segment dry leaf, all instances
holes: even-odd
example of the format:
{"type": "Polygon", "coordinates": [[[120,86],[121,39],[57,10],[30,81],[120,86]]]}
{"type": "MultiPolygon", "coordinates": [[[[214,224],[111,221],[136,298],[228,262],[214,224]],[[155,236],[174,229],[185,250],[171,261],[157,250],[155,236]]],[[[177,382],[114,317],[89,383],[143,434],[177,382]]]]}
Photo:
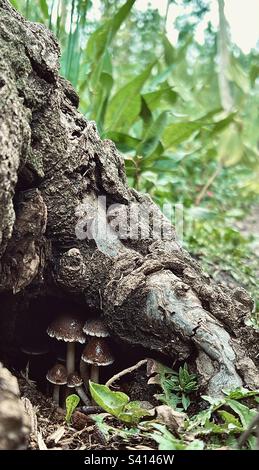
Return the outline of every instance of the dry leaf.
{"type": "Polygon", "coordinates": [[[63,426],[61,426],[50,435],[49,435],[47,439],[47,443],[51,442],[55,442],[53,443],[57,444],[63,436],[65,432],[65,427],[63,426]]]}
{"type": "Polygon", "coordinates": [[[165,405],[161,405],[156,407],[155,406],[156,416],[156,420],[163,424],[167,426],[169,430],[173,431],[178,432],[182,429],[183,425],[184,422],[187,416],[184,412],[179,412],[175,410],[169,406],[165,405]]]}
{"type": "Polygon", "coordinates": [[[43,439],[42,434],[41,432],[38,432],[37,437],[37,439],[39,450],[48,450],[48,449],[43,439]]]}

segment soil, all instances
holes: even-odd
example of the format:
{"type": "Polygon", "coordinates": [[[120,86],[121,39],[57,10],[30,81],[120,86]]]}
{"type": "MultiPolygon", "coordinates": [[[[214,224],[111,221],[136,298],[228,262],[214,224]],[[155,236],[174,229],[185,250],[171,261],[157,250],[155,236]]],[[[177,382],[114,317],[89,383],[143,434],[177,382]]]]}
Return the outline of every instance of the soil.
{"type": "MultiPolygon", "coordinates": [[[[152,440],[141,437],[135,436],[123,438],[115,434],[108,436],[101,432],[95,423],[94,415],[88,415],[85,407],[79,407],[73,414],[70,425],[65,422],[65,410],[59,407],[48,397],[38,390],[35,383],[22,375],[18,379],[21,394],[24,405],[30,417],[31,423],[31,432],[28,444],[28,450],[96,450],[119,450],[126,449],[153,450],[157,448],[157,444],[152,440]]],[[[119,430],[123,429],[123,425],[116,419],[104,412],[104,422],[108,425],[119,430]]]]}

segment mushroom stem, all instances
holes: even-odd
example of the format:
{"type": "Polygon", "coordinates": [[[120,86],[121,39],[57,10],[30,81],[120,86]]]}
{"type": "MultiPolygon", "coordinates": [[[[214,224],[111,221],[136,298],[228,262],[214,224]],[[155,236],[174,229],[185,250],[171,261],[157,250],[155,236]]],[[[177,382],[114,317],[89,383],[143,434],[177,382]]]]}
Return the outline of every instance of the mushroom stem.
{"type": "Polygon", "coordinates": [[[81,358],[80,365],[80,374],[84,382],[84,385],[85,387],[87,391],[89,387],[89,367],[81,358]]]}
{"type": "Polygon", "coordinates": [[[75,343],[71,342],[70,344],[68,341],[67,346],[67,354],[66,361],[67,373],[69,374],[75,371],[75,343]]]}
{"type": "Polygon", "coordinates": [[[78,386],[80,387],[76,387],[76,391],[79,396],[85,405],[88,406],[92,403],[91,402],[90,400],[84,391],[82,386],[78,386]]]}
{"type": "Polygon", "coordinates": [[[99,367],[95,365],[92,365],[91,368],[91,381],[95,383],[99,383],[99,367]]]}
{"type": "Polygon", "coordinates": [[[56,384],[55,383],[53,390],[53,400],[58,406],[59,404],[60,388],[60,386],[56,384]]]}

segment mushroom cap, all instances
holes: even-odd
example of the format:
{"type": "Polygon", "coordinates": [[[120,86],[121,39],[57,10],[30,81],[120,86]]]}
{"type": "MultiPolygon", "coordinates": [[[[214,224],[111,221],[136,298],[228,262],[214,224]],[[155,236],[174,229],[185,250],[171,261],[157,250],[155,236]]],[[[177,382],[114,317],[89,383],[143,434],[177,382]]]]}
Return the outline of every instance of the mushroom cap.
{"type": "Polygon", "coordinates": [[[108,337],[109,333],[107,328],[103,321],[101,319],[91,318],[93,319],[88,319],[85,323],[83,329],[84,333],[90,336],[101,337],[108,337]]]}
{"type": "Polygon", "coordinates": [[[79,374],[79,373],[75,371],[75,372],[69,374],[67,378],[67,385],[69,388],[78,387],[82,385],[83,384],[83,380],[79,374]]]}
{"type": "Polygon", "coordinates": [[[56,385],[63,385],[67,384],[67,370],[65,366],[57,363],[47,372],[46,379],[50,382],[56,385]]]}
{"type": "Polygon", "coordinates": [[[108,366],[114,362],[114,358],[107,343],[105,339],[94,337],[89,340],[89,342],[85,347],[82,354],[81,358],[84,362],[95,365],[100,366],[108,366]]]}
{"type": "Polygon", "coordinates": [[[50,337],[67,342],[74,342],[85,343],[85,335],[82,330],[83,326],[83,321],[75,315],[61,315],[52,322],[47,329],[47,333],[50,337]]]}

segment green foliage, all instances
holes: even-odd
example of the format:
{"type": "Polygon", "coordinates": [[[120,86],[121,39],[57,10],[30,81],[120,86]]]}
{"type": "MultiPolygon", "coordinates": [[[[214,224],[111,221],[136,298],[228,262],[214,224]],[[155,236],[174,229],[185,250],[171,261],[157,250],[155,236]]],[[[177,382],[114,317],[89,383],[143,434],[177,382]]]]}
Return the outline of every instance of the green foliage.
{"type": "Polygon", "coordinates": [[[138,423],[141,418],[150,414],[146,409],[141,408],[141,403],[137,401],[129,401],[129,397],[124,393],[111,391],[107,386],[94,383],[89,380],[89,389],[92,397],[96,403],[106,411],[122,421],[130,424],[134,424],[138,423]]]}
{"type": "Polygon", "coordinates": [[[156,395],[157,399],[175,409],[182,410],[182,408],[177,408],[180,403],[184,410],[187,410],[191,402],[190,398],[190,394],[197,390],[197,380],[195,374],[189,373],[188,368],[186,363],[184,366],[179,368],[178,372],[162,368],[160,371],[157,384],[159,383],[164,393],[156,395]]]}
{"type": "Polygon", "coordinates": [[[154,430],[150,433],[150,437],[155,440],[158,444],[158,449],[161,450],[204,450],[205,444],[202,440],[194,439],[190,444],[186,443],[183,439],[175,437],[165,426],[157,423],[153,423],[152,426],[154,430]]]}
{"type": "Polygon", "coordinates": [[[70,394],[66,399],[66,413],[65,420],[67,424],[70,424],[73,413],[77,407],[80,401],[80,398],[75,394],[70,394]]]}

